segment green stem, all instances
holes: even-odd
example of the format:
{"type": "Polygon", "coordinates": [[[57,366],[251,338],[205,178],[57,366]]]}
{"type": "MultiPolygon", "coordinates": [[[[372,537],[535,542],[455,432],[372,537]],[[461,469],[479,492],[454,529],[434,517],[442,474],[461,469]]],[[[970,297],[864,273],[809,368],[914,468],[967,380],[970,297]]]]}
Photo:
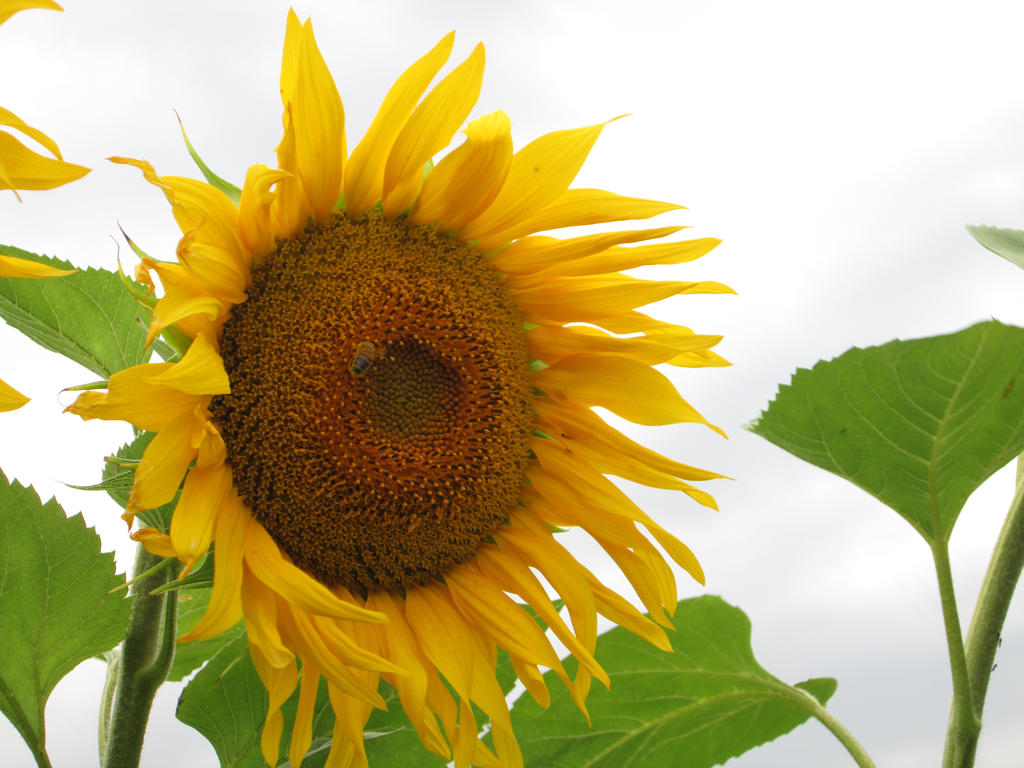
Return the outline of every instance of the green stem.
{"type": "MultiPolygon", "coordinates": [[[[972,702],[964,644],[954,589],[947,540],[937,539],[931,547],[937,575],[952,675],[953,695],[953,709],[948,727],[947,742],[951,741],[957,745],[957,752],[964,745],[977,738],[980,727],[980,721],[975,714],[972,702]]],[[[952,768],[952,753],[948,749],[943,762],[943,768],[952,768]]]]}
{"type": "Polygon", "coordinates": [[[876,768],[874,763],[864,748],[842,724],[812,696],[807,695],[813,702],[813,715],[829,729],[843,745],[860,768],[876,768]]]}
{"type": "MultiPolygon", "coordinates": [[[[103,768],[138,768],[147,720],[156,691],[166,678],[173,658],[177,602],[173,595],[150,595],[151,591],[175,577],[177,568],[156,570],[133,583],[131,590],[133,601],[127,634],[122,644],[117,682],[112,710],[110,714],[107,744],[102,763],[103,768]]],[[[162,560],[139,545],[134,572],[141,575],[154,568],[162,560]]]]}
{"type": "MultiPolygon", "coordinates": [[[[1016,493],[994,548],[968,632],[966,646],[967,671],[970,683],[970,692],[975,716],[980,719],[983,711],[985,698],[1002,629],[1016,585],[1024,568],[1024,456],[1018,460],[1016,493]]],[[[952,737],[952,728],[946,742],[946,763],[955,768],[968,768],[973,765],[978,739],[977,733],[968,741],[958,745],[952,737]]]]}
{"type": "Polygon", "coordinates": [[[43,745],[43,741],[37,742],[25,740],[30,748],[37,765],[37,768],[52,768],[51,763],[43,745]]]}

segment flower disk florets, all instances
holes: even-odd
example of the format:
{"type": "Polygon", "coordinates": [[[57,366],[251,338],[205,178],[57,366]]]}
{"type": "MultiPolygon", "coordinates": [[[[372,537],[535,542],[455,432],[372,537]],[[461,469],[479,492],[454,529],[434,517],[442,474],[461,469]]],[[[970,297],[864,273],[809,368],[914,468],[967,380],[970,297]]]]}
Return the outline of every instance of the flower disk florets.
{"type": "Polygon", "coordinates": [[[222,354],[233,391],[213,399],[211,410],[225,440],[236,485],[253,514],[294,562],[326,585],[341,585],[362,594],[421,585],[470,557],[518,503],[526,471],[533,420],[530,376],[522,320],[500,275],[474,250],[431,229],[370,215],[355,220],[341,214],[282,243],[254,271],[247,300],[235,308],[221,335],[222,354]]]}

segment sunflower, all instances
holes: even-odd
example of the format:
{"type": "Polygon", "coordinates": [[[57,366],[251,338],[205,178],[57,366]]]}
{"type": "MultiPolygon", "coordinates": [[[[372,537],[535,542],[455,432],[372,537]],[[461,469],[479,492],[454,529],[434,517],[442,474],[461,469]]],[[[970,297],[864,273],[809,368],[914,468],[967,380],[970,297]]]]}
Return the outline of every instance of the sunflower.
{"type": "MultiPolygon", "coordinates": [[[[0,125],[13,128],[37,142],[53,154],[52,158],[37,153],[27,147],[12,134],[0,130],[0,190],[11,189],[20,201],[17,189],[32,190],[50,189],[74,181],[87,173],[89,169],[63,161],[58,147],[52,139],[40,130],[30,126],[9,110],[0,106],[0,125]]],[[[55,277],[72,273],[27,260],[0,254],[0,277],[55,277]]],[[[0,26],[18,11],[34,8],[62,10],[58,4],[49,0],[0,0],[0,26]]],[[[14,410],[27,403],[29,399],[0,379],[0,411],[14,410]]]]}
{"type": "Polygon", "coordinates": [[[610,681],[594,656],[598,613],[667,650],[668,615],[677,601],[674,577],[661,549],[700,583],[704,574],[691,551],[628,498],[606,475],[685,493],[707,507],[715,501],[690,483],[721,476],[662,457],[616,431],[590,409],[597,405],[645,426],[705,421],[653,365],[712,366],[726,363],[709,349],[720,339],[642,315],[634,309],[675,294],[728,292],[720,283],[636,280],[621,269],[694,260],[719,243],[713,239],[626,245],[665,238],[681,227],[662,227],[557,238],[533,234],[558,228],[650,217],[680,206],[589,189],[568,189],[604,125],[552,132],[513,153],[509,118],[500,111],[468,122],[463,142],[432,164],[466,120],[479,92],[485,62],[482,45],[427,92],[451,52],[451,33],[398,77],[365,135],[349,154],[346,148],[342,102],[307,23],[288,13],[281,79],[284,128],[275,169],[255,164],[236,198],[207,182],[159,175],[144,161],[121,158],[162,190],[183,233],[174,263],[143,258],[143,273],[156,272],[163,289],[148,332],[150,340],[173,326],[192,342],[179,360],[131,367],[111,376],[106,391],[85,391],[69,409],[84,418],[123,419],[155,434],[137,470],[125,518],[169,502],[182,486],[168,534],[148,527],[133,534],[151,551],[193,567],[214,544],[215,577],[209,609],[182,641],[208,638],[244,619],[252,660],[270,696],[261,745],[267,763],[277,765],[283,724],[282,703],[300,688],[288,758],[297,766],[311,744],[311,719],[319,681],[325,677],[336,720],[329,766],[367,765],[362,733],[382,678],[392,684],[426,748],[462,766],[521,766],[507,704],[494,673],[497,648],[507,650],[518,678],[541,705],[549,700],[540,668],[550,668],[565,682],[582,711],[592,680],[610,681]],[[558,541],[557,530],[575,525],[596,539],[627,576],[651,618],[604,585],[558,541]],[[580,662],[572,680],[525,603],[580,662]],[[490,718],[494,752],[480,740],[472,703],[490,718]],[[563,599],[570,623],[563,620],[540,577],[563,599]]]}

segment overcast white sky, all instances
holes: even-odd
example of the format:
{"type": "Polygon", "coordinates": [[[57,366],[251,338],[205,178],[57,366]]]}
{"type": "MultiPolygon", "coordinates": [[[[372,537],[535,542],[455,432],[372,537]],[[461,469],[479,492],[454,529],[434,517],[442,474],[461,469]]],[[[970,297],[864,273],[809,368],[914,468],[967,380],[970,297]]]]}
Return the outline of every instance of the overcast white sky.
{"type": "MultiPolygon", "coordinates": [[[[707,590],[742,608],[753,619],[755,655],[770,672],[790,682],[823,675],[840,680],[830,708],[886,768],[939,764],[950,690],[938,599],[927,549],[903,520],[869,496],[742,431],[795,369],[859,346],[954,331],[988,317],[1024,325],[1024,273],[975,245],[962,227],[969,222],[1024,227],[1024,119],[1019,56],[1024,7],[1013,2],[805,1],[561,1],[384,0],[297,3],[300,16],[313,15],[317,37],[345,101],[351,147],[362,133],[394,77],[452,27],[457,30],[456,58],[484,40],[489,67],[475,116],[501,108],[511,115],[517,147],[548,130],[590,124],[627,112],[633,116],[608,126],[576,184],[683,203],[690,210],[662,218],[726,242],[702,261],[657,273],[730,283],[740,296],[680,297],[660,305],[657,313],[701,332],[726,334],[720,350],[736,367],[673,373],[683,395],[730,434],[728,442],[696,426],[635,430],[661,451],[738,478],[711,485],[722,507],[718,515],[667,493],[643,490],[636,496],[695,550],[708,574],[707,590]]],[[[116,154],[149,159],[160,173],[194,174],[171,109],[177,109],[201,154],[223,176],[240,182],[248,164],[273,161],[281,125],[277,81],[287,2],[66,0],[64,14],[27,10],[0,28],[0,104],[53,135],[68,159],[95,168],[86,179],[54,192],[0,195],[0,241],[89,265],[115,268],[117,221],[152,255],[171,259],[178,234],[163,197],[134,171],[102,160],[116,154]]],[[[97,479],[101,456],[126,438],[127,427],[62,417],[59,388],[96,377],[35,347],[6,326],[0,328],[0,375],[35,400],[0,421],[0,469],[85,516],[129,564],[125,533],[112,501],[62,487],[97,479]]],[[[1004,768],[1020,765],[1019,691],[1024,678],[1024,613],[1019,600],[1010,613],[990,690],[977,766],[1004,768]]],[[[101,664],[88,661],[58,687],[48,707],[50,750],[55,766],[93,766],[101,664]]],[[[951,546],[965,626],[1013,485],[1006,470],[984,487],[965,510],[951,546]]],[[[814,722],[729,764],[743,768],[852,766],[843,749],[814,722]]],[[[177,686],[159,696],[142,762],[146,767],[217,764],[202,736],[172,719],[177,686]]],[[[31,766],[31,757],[11,725],[0,721],[0,752],[9,766],[31,766]]],[[[681,579],[684,596],[702,592],[681,579]]]]}

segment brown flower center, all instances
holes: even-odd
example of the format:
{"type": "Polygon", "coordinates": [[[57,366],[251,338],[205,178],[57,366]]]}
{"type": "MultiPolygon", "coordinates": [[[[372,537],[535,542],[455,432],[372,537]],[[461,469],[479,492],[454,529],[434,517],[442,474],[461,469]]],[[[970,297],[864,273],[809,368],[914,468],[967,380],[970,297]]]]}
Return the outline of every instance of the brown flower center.
{"type": "Polygon", "coordinates": [[[364,594],[382,589],[394,591],[426,582],[469,558],[516,506],[525,476],[533,417],[529,368],[521,317],[500,275],[469,247],[426,228],[370,216],[355,220],[341,214],[286,241],[255,268],[247,300],[234,308],[219,341],[233,392],[213,399],[211,410],[225,440],[236,487],[255,516],[293,561],[326,585],[343,585],[364,594]]]}

